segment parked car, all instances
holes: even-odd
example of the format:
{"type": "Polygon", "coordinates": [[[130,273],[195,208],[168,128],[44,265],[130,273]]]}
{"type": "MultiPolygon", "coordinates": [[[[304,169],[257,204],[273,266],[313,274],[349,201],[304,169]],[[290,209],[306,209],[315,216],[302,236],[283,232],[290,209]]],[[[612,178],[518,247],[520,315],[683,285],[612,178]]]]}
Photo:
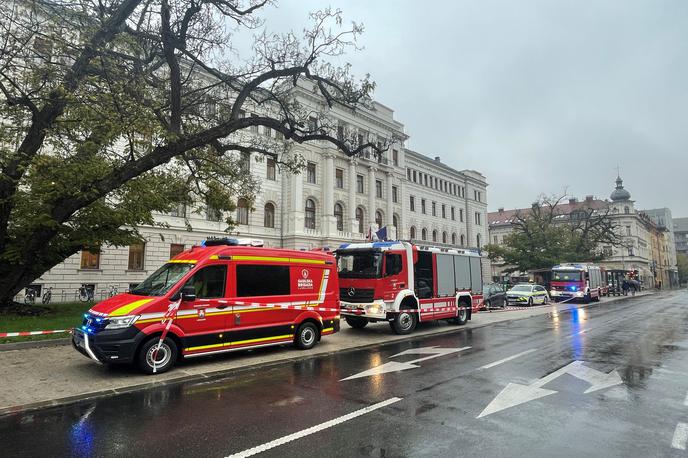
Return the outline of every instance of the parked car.
{"type": "Polygon", "coordinates": [[[526,305],[531,306],[535,304],[545,304],[549,303],[550,298],[544,286],[532,284],[518,284],[507,291],[507,301],[508,305],[526,305]]]}
{"type": "Polygon", "coordinates": [[[505,289],[501,285],[494,283],[489,283],[484,285],[483,291],[484,299],[484,308],[488,310],[492,308],[500,307],[502,308],[507,305],[507,298],[505,289]]]}

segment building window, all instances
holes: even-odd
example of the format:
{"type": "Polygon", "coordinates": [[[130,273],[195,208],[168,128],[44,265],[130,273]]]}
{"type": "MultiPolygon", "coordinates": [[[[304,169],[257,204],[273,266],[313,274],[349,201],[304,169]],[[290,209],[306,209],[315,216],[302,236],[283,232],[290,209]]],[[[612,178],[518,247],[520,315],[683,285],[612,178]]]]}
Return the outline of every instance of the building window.
{"type": "Polygon", "coordinates": [[[421,199],[421,212],[422,214],[426,214],[426,203],[425,199],[421,199]]]}
{"type": "Polygon", "coordinates": [[[634,252],[632,247],[629,247],[628,250],[628,255],[630,256],[634,256],[634,252]]]}
{"type": "Polygon", "coordinates": [[[356,210],[355,215],[358,226],[358,231],[359,233],[363,233],[364,229],[364,212],[362,208],[358,207],[356,210]]]}
{"type": "Polygon", "coordinates": [[[394,203],[398,203],[398,189],[396,186],[392,186],[392,202],[394,203]]]}
{"type": "Polygon", "coordinates": [[[377,198],[381,198],[383,197],[382,182],[383,181],[377,180],[375,182],[376,192],[376,196],[377,198]]]}
{"type": "Polygon", "coordinates": [[[433,230],[432,235],[432,240],[433,242],[437,242],[438,241],[437,238],[437,230],[433,230]]]}
{"type": "Polygon", "coordinates": [[[221,221],[222,217],[222,214],[220,210],[213,207],[209,204],[206,204],[206,220],[210,221],[217,222],[221,221]]]}
{"type": "Polygon", "coordinates": [[[362,194],[364,193],[364,179],[363,175],[357,175],[356,178],[357,193],[362,194]]]}
{"type": "Polygon", "coordinates": [[[481,224],[481,215],[478,211],[477,213],[476,211],[474,219],[476,225],[480,226],[481,224]]]}
{"type": "Polygon", "coordinates": [[[315,184],[316,182],[316,164],[312,162],[308,162],[307,165],[307,182],[310,183],[315,184]]]}
{"type": "Polygon", "coordinates": [[[630,210],[628,206],[625,206],[624,209],[624,214],[630,214],[630,210]]]}
{"type": "Polygon", "coordinates": [[[410,210],[415,212],[415,200],[414,196],[410,196],[410,210]]]}
{"type": "Polygon", "coordinates": [[[451,240],[452,245],[456,245],[456,233],[452,233],[451,240]]]}
{"type": "Polygon", "coordinates": [[[427,186],[428,186],[428,176],[426,173],[424,176],[424,185],[427,186]]]}
{"type": "Polygon", "coordinates": [[[315,229],[316,225],[315,219],[316,215],[315,202],[311,199],[307,199],[305,205],[305,217],[304,222],[305,224],[305,228],[310,229],[315,229]]]}
{"type": "Polygon", "coordinates": [[[626,234],[627,236],[631,236],[632,235],[631,230],[631,226],[626,226],[626,234]]]}
{"type": "Polygon", "coordinates": [[[266,203],[264,209],[264,227],[269,228],[275,228],[275,208],[274,204],[270,203],[266,203]]]}
{"type": "Polygon", "coordinates": [[[337,168],[335,171],[335,184],[336,188],[341,189],[345,188],[344,187],[344,177],[343,179],[344,171],[341,169],[337,168]]]}
{"type": "Polygon", "coordinates": [[[187,212],[187,208],[185,203],[180,203],[173,208],[170,213],[170,216],[177,217],[186,217],[187,212]]]}
{"type": "Polygon", "coordinates": [[[463,209],[461,209],[459,210],[460,222],[464,222],[464,214],[463,209]]]}
{"type": "Polygon", "coordinates": [[[498,236],[494,235],[496,236],[493,236],[493,242],[496,246],[498,243],[498,236]]]}
{"type": "Polygon", "coordinates": [[[446,220],[446,205],[444,204],[443,203],[441,208],[442,212],[442,218],[445,218],[446,220]]]}
{"type": "Polygon", "coordinates": [[[465,236],[462,234],[460,237],[460,244],[461,246],[465,246],[465,236]]]}
{"type": "Polygon", "coordinates": [[[237,202],[236,215],[236,222],[239,224],[248,225],[249,215],[249,208],[247,199],[243,198],[239,198],[237,202]]]}
{"type": "Polygon", "coordinates": [[[308,128],[311,133],[317,132],[318,128],[318,120],[316,117],[312,116],[308,118],[308,128]]]}
{"type": "Polygon", "coordinates": [[[481,235],[479,234],[478,233],[476,237],[477,247],[480,248],[481,246],[481,235]]]}
{"type": "Polygon", "coordinates": [[[276,179],[276,163],[275,159],[271,158],[267,158],[267,179],[270,180],[275,181],[276,179]]]}
{"type": "Polygon", "coordinates": [[[416,239],[416,230],[414,226],[411,226],[409,231],[410,239],[416,239]]]}
{"type": "Polygon", "coordinates": [[[416,183],[417,181],[417,174],[415,170],[413,172],[413,182],[416,183]]]}
{"type": "Polygon", "coordinates": [[[184,244],[174,244],[174,243],[170,245],[170,254],[169,258],[172,259],[183,252],[184,250],[184,244]]]}
{"type": "Polygon", "coordinates": [[[141,242],[129,246],[128,267],[129,270],[143,270],[144,266],[145,243],[141,242]]]}
{"type": "Polygon", "coordinates": [[[407,178],[410,182],[412,178],[411,172],[411,169],[408,169],[407,167],[407,178]]]}
{"type": "Polygon", "coordinates": [[[437,216],[436,209],[436,202],[433,201],[432,204],[432,216],[437,216]]]}
{"type": "Polygon", "coordinates": [[[88,248],[86,247],[82,249],[81,258],[81,269],[99,269],[100,255],[100,247],[88,248]]]}
{"type": "Polygon", "coordinates": [[[442,235],[442,243],[446,244],[448,240],[448,237],[446,232],[443,232],[442,235]]]}
{"type": "MultiPolygon", "coordinates": [[[[259,126],[256,124],[250,126],[250,131],[253,133],[257,134],[259,130],[259,126]]],[[[250,118],[257,118],[258,116],[256,114],[252,113],[250,114],[250,118]]]]}
{"type": "Polygon", "coordinates": [[[421,239],[424,241],[428,240],[427,239],[427,231],[424,227],[421,232],[421,239]]]}
{"type": "Polygon", "coordinates": [[[341,122],[338,123],[337,132],[337,136],[338,140],[343,141],[344,141],[345,137],[345,125],[341,122]]]}
{"type": "Polygon", "coordinates": [[[451,219],[454,220],[455,220],[455,207],[452,206],[451,209],[451,219]]]}
{"type": "Polygon", "coordinates": [[[398,229],[398,216],[395,214],[393,214],[393,219],[392,223],[394,227],[398,229]]]}
{"type": "Polygon", "coordinates": [[[240,168],[243,172],[247,173],[250,172],[250,160],[251,158],[250,153],[241,153],[240,164],[240,168]]]}
{"type": "Polygon", "coordinates": [[[341,204],[337,203],[336,203],[334,207],[334,214],[336,221],[336,227],[338,231],[343,231],[344,229],[344,225],[343,221],[344,219],[343,212],[343,208],[341,204]]]}
{"type": "Polygon", "coordinates": [[[380,228],[383,226],[383,216],[381,211],[379,210],[378,209],[375,213],[375,221],[379,229],[380,228]]]}
{"type": "Polygon", "coordinates": [[[399,164],[399,159],[398,150],[394,149],[392,152],[393,165],[396,166],[400,165],[399,164]]]}

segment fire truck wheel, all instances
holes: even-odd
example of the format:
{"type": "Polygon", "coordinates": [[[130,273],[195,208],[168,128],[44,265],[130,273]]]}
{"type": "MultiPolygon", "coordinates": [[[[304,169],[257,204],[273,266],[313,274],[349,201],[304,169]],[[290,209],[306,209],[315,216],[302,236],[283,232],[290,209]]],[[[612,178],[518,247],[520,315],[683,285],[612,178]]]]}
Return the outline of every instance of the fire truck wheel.
{"type": "Polygon", "coordinates": [[[453,323],[459,325],[463,325],[467,323],[468,318],[468,314],[467,307],[469,307],[469,305],[464,302],[459,302],[458,305],[459,308],[457,317],[453,319],[453,323]]]}
{"type": "Polygon", "coordinates": [[[151,338],[142,345],[137,356],[137,363],[140,370],[147,374],[162,373],[170,369],[176,362],[178,354],[177,346],[171,338],[166,337],[158,350],[159,336],[151,338]]]}
{"type": "Polygon", "coordinates": [[[390,326],[395,333],[400,335],[407,334],[411,333],[415,328],[417,324],[417,314],[403,310],[401,310],[396,316],[394,320],[390,322],[390,326]]]}
{"type": "Polygon", "coordinates": [[[357,317],[345,317],[345,320],[347,324],[351,327],[355,329],[361,329],[365,327],[368,323],[368,320],[363,318],[357,317]]]}
{"type": "Polygon", "coordinates": [[[305,350],[310,349],[317,343],[319,335],[318,329],[314,323],[310,322],[305,322],[299,327],[295,336],[295,344],[297,348],[305,350]]]}

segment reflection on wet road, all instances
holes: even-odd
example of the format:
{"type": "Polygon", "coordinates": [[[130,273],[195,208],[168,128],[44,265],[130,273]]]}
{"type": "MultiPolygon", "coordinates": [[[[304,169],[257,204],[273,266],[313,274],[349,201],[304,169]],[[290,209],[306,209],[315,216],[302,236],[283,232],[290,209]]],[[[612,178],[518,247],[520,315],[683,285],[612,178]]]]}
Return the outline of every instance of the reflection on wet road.
{"type": "Polygon", "coordinates": [[[688,292],[682,291],[634,299],[472,329],[258,369],[211,381],[191,382],[113,397],[95,402],[0,417],[0,438],[5,456],[248,456],[258,452],[265,456],[508,456],[524,454],[531,456],[681,456],[688,440],[688,292]]]}

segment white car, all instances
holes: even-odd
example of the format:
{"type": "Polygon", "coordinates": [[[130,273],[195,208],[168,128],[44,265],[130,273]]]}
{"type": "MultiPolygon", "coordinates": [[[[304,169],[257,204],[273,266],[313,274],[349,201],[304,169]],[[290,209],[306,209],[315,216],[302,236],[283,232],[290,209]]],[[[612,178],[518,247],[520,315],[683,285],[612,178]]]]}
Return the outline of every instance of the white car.
{"type": "Polygon", "coordinates": [[[531,306],[535,304],[545,304],[549,303],[550,298],[545,288],[541,285],[527,284],[518,284],[507,291],[507,301],[508,305],[526,305],[531,306]]]}

